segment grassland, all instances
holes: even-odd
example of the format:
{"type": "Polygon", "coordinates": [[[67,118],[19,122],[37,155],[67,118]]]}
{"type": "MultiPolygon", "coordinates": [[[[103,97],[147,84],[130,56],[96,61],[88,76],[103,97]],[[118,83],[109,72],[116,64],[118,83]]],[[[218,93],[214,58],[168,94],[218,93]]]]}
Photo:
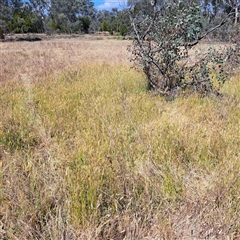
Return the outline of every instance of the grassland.
{"type": "Polygon", "coordinates": [[[23,42],[1,43],[0,102],[0,239],[171,239],[240,239],[240,90],[239,75],[235,76],[221,88],[222,97],[209,97],[201,98],[197,95],[181,96],[173,101],[169,101],[159,96],[155,96],[145,90],[145,80],[144,75],[130,68],[126,47],[129,42],[109,40],[96,41],[73,39],[59,39],[32,43],[23,42]]]}

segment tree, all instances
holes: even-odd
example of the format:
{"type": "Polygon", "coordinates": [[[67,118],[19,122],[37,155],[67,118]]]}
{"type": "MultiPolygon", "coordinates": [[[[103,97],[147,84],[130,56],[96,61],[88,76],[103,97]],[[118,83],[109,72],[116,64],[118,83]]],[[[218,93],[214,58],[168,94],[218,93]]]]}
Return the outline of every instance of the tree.
{"type": "Polygon", "coordinates": [[[11,20],[11,8],[8,0],[1,0],[0,3],[0,28],[2,29],[6,29],[7,23],[7,22],[11,20]]]}
{"type": "Polygon", "coordinates": [[[85,28],[83,27],[84,23],[86,28],[86,22],[89,25],[84,18],[85,17],[89,17],[88,21],[91,20],[91,16],[92,16],[94,12],[93,8],[94,4],[91,1],[87,0],[51,0],[51,5],[49,11],[49,16],[52,21],[58,30],[69,33],[80,31],[85,28]]]}
{"type": "Polygon", "coordinates": [[[108,31],[112,34],[115,33],[119,33],[125,35],[128,31],[126,30],[130,29],[131,24],[129,19],[127,9],[119,10],[117,8],[113,8],[112,11],[105,10],[97,11],[94,17],[91,22],[90,26],[91,32],[94,32],[102,30],[103,31],[108,31]]]}
{"type": "Polygon", "coordinates": [[[119,27],[119,31],[121,36],[125,36],[128,32],[129,31],[128,27],[124,25],[120,25],[119,27]]]}
{"type": "Polygon", "coordinates": [[[224,3],[225,9],[226,11],[231,12],[233,11],[234,13],[234,27],[238,26],[237,25],[239,12],[240,10],[240,1],[238,0],[226,0],[224,1],[225,5],[224,3]]]}
{"type": "Polygon", "coordinates": [[[79,19],[79,22],[80,20],[82,24],[81,31],[82,32],[87,33],[85,34],[89,33],[89,31],[91,20],[89,16],[83,16],[85,17],[81,17],[77,18],[79,19]]]}
{"type": "Polygon", "coordinates": [[[29,0],[29,4],[31,8],[32,12],[34,12],[38,19],[39,26],[38,27],[38,31],[40,32],[44,32],[46,31],[45,27],[46,23],[46,16],[48,11],[49,13],[50,5],[50,0],[29,0]]]}
{"type": "Polygon", "coordinates": [[[8,23],[8,29],[16,33],[22,33],[33,32],[37,32],[38,30],[38,25],[37,20],[38,22],[37,16],[30,10],[28,6],[23,7],[25,8],[14,10],[13,16],[11,22],[8,23]]]}
{"type": "Polygon", "coordinates": [[[101,30],[102,31],[108,31],[109,28],[108,27],[107,22],[106,24],[106,19],[104,19],[102,23],[101,30]]]}
{"type": "Polygon", "coordinates": [[[240,1],[238,0],[204,0],[202,4],[203,4],[205,11],[209,11],[207,12],[212,15],[213,18],[217,16],[218,15],[228,14],[231,12],[235,13],[234,14],[234,26],[236,26],[237,25],[240,5],[240,1]]]}
{"type": "Polygon", "coordinates": [[[136,65],[141,67],[147,78],[148,82],[148,88],[155,90],[165,95],[174,95],[183,90],[190,90],[197,91],[203,94],[217,91],[213,84],[213,76],[216,74],[220,85],[227,79],[226,70],[239,63],[240,58],[239,47],[217,51],[216,49],[210,48],[206,54],[196,53],[196,61],[193,62],[189,61],[190,50],[195,46],[199,44],[202,39],[219,28],[227,22],[228,17],[232,16],[231,12],[224,18],[215,26],[203,33],[201,19],[201,6],[196,2],[187,3],[183,2],[176,3],[175,1],[163,3],[158,7],[156,2],[152,0],[151,5],[152,13],[145,15],[141,13],[141,9],[136,13],[133,7],[129,10],[129,14],[135,39],[134,40],[131,49],[133,56],[132,60],[136,65]],[[228,63],[231,61],[231,65],[228,63]],[[218,67],[212,67],[217,65],[218,67]]]}
{"type": "Polygon", "coordinates": [[[7,31],[11,31],[16,33],[35,32],[39,32],[40,27],[41,23],[39,20],[37,15],[32,11],[32,8],[29,3],[21,1],[22,0],[14,0],[10,1],[2,1],[4,11],[3,12],[3,16],[5,28],[7,31]]]}
{"type": "Polygon", "coordinates": [[[107,10],[99,10],[101,11],[96,11],[94,16],[91,22],[90,26],[91,32],[102,31],[112,30],[108,28],[109,27],[111,23],[114,18],[114,17],[113,13],[107,10]]]}
{"type": "Polygon", "coordinates": [[[115,20],[116,25],[115,29],[116,29],[115,31],[120,33],[121,36],[124,36],[129,33],[129,30],[131,27],[130,21],[128,16],[128,12],[124,9],[124,10],[118,12],[117,16],[115,20]]]}

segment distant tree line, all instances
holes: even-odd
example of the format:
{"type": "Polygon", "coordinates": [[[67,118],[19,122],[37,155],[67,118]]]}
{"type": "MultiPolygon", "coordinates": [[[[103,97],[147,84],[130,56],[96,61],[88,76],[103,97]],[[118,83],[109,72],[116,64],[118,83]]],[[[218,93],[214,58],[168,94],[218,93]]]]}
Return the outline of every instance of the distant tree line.
{"type": "MultiPolygon", "coordinates": [[[[100,31],[109,31],[110,34],[119,33],[125,35],[130,32],[131,26],[127,8],[120,10],[114,7],[111,11],[105,10],[98,10],[94,8],[94,3],[90,0],[31,0],[27,1],[19,0],[0,0],[0,28],[6,32],[17,33],[27,33],[31,32],[36,33],[66,33],[70,34],[75,33],[90,33],[100,31]]],[[[190,3],[194,2],[198,4],[201,9],[201,16],[202,20],[200,24],[202,28],[208,28],[212,25],[214,26],[223,16],[232,12],[232,17],[228,24],[225,24],[223,29],[214,32],[216,38],[220,38],[224,39],[230,35],[226,32],[239,31],[239,22],[240,0],[181,0],[185,3],[189,2],[190,3]]],[[[134,9],[134,14],[138,14],[140,13],[144,15],[150,14],[151,0],[128,0],[128,6],[134,9]]],[[[167,0],[156,0],[156,5],[160,6],[167,0]]]]}
{"type": "Polygon", "coordinates": [[[90,33],[98,31],[109,31],[112,35],[115,31],[124,35],[128,32],[130,25],[129,19],[126,13],[126,10],[119,10],[114,7],[111,11],[105,10],[96,10],[94,7],[94,3],[90,0],[31,0],[27,1],[19,0],[0,0],[0,28],[4,30],[7,33],[65,33],[69,34],[76,33],[90,33]]]}

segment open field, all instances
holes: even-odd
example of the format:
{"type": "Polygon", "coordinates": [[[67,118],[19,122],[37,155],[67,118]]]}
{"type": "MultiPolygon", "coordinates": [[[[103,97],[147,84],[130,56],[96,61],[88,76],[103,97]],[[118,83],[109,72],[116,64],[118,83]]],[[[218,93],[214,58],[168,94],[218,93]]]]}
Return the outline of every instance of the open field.
{"type": "Polygon", "coordinates": [[[82,63],[88,63],[90,64],[95,63],[120,64],[128,64],[127,58],[129,57],[126,51],[126,46],[131,43],[128,41],[100,40],[91,40],[79,38],[67,39],[56,39],[47,41],[31,42],[24,41],[22,42],[12,42],[0,43],[0,51],[1,55],[0,64],[0,82],[21,80],[22,77],[26,76],[32,79],[37,79],[51,75],[55,75],[64,70],[70,69],[77,66],[82,63]]]}
{"type": "Polygon", "coordinates": [[[171,102],[159,96],[154,96],[145,90],[145,80],[143,74],[130,68],[126,46],[131,42],[111,40],[87,40],[75,39],[59,39],[37,42],[10,42],[0,43],[0,116],[0,239],[158,239],[240,239],[240,75],[235,76],[221,88],[222,96],[201,98],[197,95],[182,96],[171,102]]]}

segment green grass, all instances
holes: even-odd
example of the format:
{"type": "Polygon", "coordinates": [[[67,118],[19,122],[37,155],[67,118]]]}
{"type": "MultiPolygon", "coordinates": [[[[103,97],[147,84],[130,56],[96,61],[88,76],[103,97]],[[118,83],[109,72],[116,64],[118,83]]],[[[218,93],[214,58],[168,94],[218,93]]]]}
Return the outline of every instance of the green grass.
{"type": "Polygon", "coordinates": [[[141,239],[146,236],[150,239],[179,239],[182,235],[190,237],[238,239],[239,235],[240,205],[240,157],[239,153],[240,139],[240,113],[239,96],[240,90],[239,75],[223,87],[224,96],[220,98],[210,97],[201,98],[197,95],[182,96],[170,102],[145,90],[145,81],[144,76],[125,65],[110,65],[106,63],[83,64],[56,77],[52,77],[34,82],[25,81],[14,84],[8,84],[0,86],[0,112],[2,117],[0,127],[0,151],[2,188],[1,195],[1,222],[4,226],[1,235],[7,239],[60,239],[64,236],[74,239],[132,239],[141,239]]]}

